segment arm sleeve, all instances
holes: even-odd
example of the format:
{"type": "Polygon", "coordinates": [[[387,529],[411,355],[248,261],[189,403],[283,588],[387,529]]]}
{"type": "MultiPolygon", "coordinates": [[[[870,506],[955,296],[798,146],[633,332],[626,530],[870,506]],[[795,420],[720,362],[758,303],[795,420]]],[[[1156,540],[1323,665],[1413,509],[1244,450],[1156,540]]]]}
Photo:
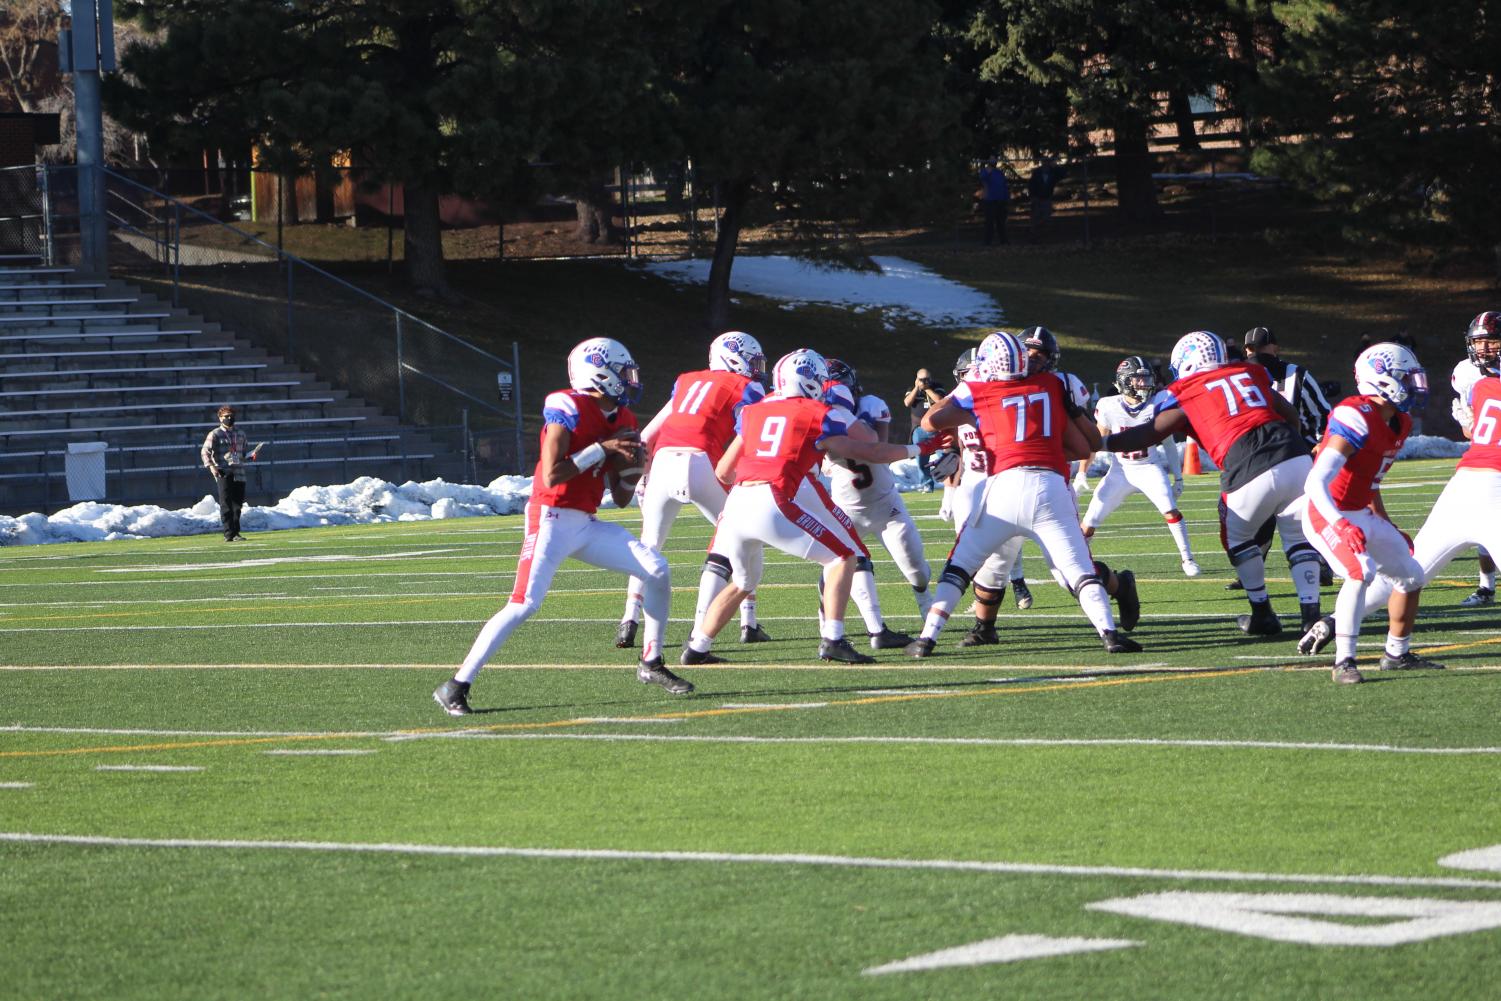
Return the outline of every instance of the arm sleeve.
{"type": "Polygon", "coordinates": [[[1181,455],[1174,435],[1167,435],[1160,444],[1163,450],[1163,454],[1169,474],[1175,479],[1181,479],[1182,473],[1181,455]]]}
{"type": "Polygon", "coordinates": [[[668,418],[672,414],[673,398],[670,398],[642,431],[641,436],[642,442],[650,447],[668,418]]]}
{"type": "Polygon", "coordinates": [[[1333,500],[1330,488],[1333,481],[1346,462],[1346,456],[1334,448],[1321,449],[1305,482],[1305,494],[1314,507],[1331,525],[1344,517],[1333,500]]]}

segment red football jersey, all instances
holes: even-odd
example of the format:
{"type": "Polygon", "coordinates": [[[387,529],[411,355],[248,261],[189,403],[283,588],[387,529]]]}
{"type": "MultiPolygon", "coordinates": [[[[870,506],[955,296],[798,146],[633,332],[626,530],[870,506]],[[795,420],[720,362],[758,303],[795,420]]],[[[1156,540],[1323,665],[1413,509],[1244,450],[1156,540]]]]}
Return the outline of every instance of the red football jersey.
{"type": "Polygon", "coordinates": [[[1227,364],[1177,380],[1160,392],[1154,401],[1154,415],[1175,407],[1181,407],[1191,422],[1194,437],[1210,454],[1217,466],[1224,468],[1225,455],[1238,438],[1258,426],[1284,420],[1269,402],[1275,392],[1266,368],[1260,365],[1235,362],[1227,364]]]}
{"type": "Polygon", "coordinates": [[[1470,404],[1474,419],[1469,446],[1458,462],[1459,468],[1476,468],[1501,471],[1501,415],[1501,379],[1486,376],[1475,383],[1470,394],[1470,404]]]}
{"type": "Polygon", "coordinates": [[[952,395],[955,404],[973,412],[991,474],[1022,466],[1050,468],[1067,478],[1069,471],[1063,448],[1064,426],[1070,419],[1066,404],[1064,382],[1053,372],[1041,372],[1019,380],[987,382],[963,382],[952,395]]]}
{"type": "MultiPolygon", "coordinates": [[[[606,413],[597,397],[571,390],[563,390],[549,394],[544,403],[544,439],[547,424],[560,424],[570,431],[571,439],[567,447],[569,454],[575,453],[623,429],[638,428],[636,417],[627,407],[621,406],[611,414],[606,413]]],[[[534,471],[531,499],[533,503],[579,510],[591,514],[597,511],[604,492],[607,460],[580,474],[553,487],[545,487],[541,459],[534,471]]]]}
{"type": "Polygon", "coordinates": [[[659,449],[671,447],[696,449],[705,452],[716,464],[737,431],[737,417],[741,407],[757,401],[765,394],[760,383],[748,376],[726,371],[701,370],[681,374],[674,384],[670,414],[657,433],[652,447],[659,449]]]}
{"type": "Polygon", "coordinates": [[[825,438],[847,435],[850,417],[846,411],[829,407],[824,401],[796,397],[790,398],[772,397],[746,407],[741,414],[742,453],[736,469],[736,483],[767,481],[777,491],[789,497],[795,494],[801,481],[821,459],[823,453],[814,446],[825,438]]]}
{"type": "Polygon", "coordinates": [[[1332,438],[1341,437],[1357,449],[1347,460],[1330,485],[1330,493],[1337,507],[1345,511],[1356,511],[1369,507],[1375,489],[1396,457],[1411,430],[1412,420],[1408,414],[1396,414],[1397,430],[1380,418],[1376,405],[1365,396],[1351,396],[1340,402],[1330,413],[1323,440],[1327,443],[1332,438]]]}

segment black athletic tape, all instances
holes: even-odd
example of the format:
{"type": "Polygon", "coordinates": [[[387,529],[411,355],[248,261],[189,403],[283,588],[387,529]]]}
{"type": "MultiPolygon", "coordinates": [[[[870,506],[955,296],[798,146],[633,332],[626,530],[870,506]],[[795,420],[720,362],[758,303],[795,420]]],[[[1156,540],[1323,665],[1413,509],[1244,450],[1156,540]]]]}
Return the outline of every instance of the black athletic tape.
{"type": "Polygon", "coordinates": [[[1096,559],[1092,561],[1095,574],[1100,580],[1104,580],[1108,579],[1110,572],[1109,567],[1102,561],[1096,559]]]}
{"type": "Polygon", "coordinates": [[[856,568],[856,572],[860,572],[864,571],[873,572],[874,569],[873,562],[868,555],[861,555],[857,557],[856,568]]]}
{"type": "Polygon", "coordinates": [[[706,556],[704,564],[704,570],[710,572],[726,581],[730,580],[731,574],[731,564],[727,557],[720,554],[711,553],[706,556]]]}

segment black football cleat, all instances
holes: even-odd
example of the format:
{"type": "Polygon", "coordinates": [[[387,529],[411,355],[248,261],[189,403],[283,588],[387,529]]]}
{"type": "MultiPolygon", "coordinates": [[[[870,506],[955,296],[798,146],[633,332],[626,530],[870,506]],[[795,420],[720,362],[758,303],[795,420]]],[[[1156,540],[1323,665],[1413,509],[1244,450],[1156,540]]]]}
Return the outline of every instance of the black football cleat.
{"type": "Polygon", "coordinates": [[[1282,630],[1280,620],[1273,610],[1269,601],[1252,603],[1252,613],[1237,616],[1237,623],[1240,629],[1249,635],[1266,636],[1275,636],[1280,634],[1282,630]]]}
{"type": "Polygon", "coordinates": [[[1115,596],[1119,609],[1119,628],[1128,632],[1133,631],[1140,618],[1140,602],[1133,571],[1128,570],[1117,571],[1118,590],[1115,596]]]}
{"type": "Polygon", "coordinates": [[[614,643],[615,647],[621,649],[628,649],[634,647],[638,626],[637,622],[633,620],[619,622],[614,643]]]}
{"type": "Polygon", "coordinates": [[[1408,651],[1397,657],[1384,653],[1379,662],[1379,669],[1383,671],[1404,670],[1446,670],[1445,665],[1432,661],[1408,651]]]}
{"type": "Polygon", "coordinates": [[[1140,643],[1129,637],[1120,635],[1116,630],[1105,631],[1101,636],[1102,643],[1106,652],[1114,654],[1142,652],[1143,648],[1140,643]]]}
{"type": "Polygon", "coordinates": [[[1301,631],[1306,634],[1323,616],[1317,603],[1300,603],[1300,623],[1301,631]]]}
{"type": "Polygon", "coordinates": [[[881,632],[869,634],[871,649],[875,650],[904,648],[911,642],[912,637],[904,633],[894,632],[883,624],[881,632]]]}
{"type": "Polygon", "coordinates": [[[1297,643],[1297,649],[1300,654],[1309,655],[1314,655],[1322,651],[1335,638],[1335,629],[1334,618],[1331,614],[1322,617],[1311,625],[1297,643]]]}
{"type": "Polygon", "coordinates": [[[986,645],[997,645],[1000,641],[994,622],[985,622],[977,619],[971,629],[963,635],[958,644],[961,647],[968,648],[986,645]]]}
{"type": "Polygon", "coordinates": [[[1011,582],[1016,607],[1021,610],[1026,610],[1033,606],[1034,600],[1033,596],[1025,580],[1021,578],[1015,578],[1011,582]]]}
{"type": "Polygon", "coordinates": [[[820,644],[818,654],[820,660],[831,661],[852,664],[868,664],[875,663],[875,658],[856,651],[846,637],[836,640],[823,639],[820,644]]]}
{"type": "Polygon", "coordinates": [[[1495,600],[1495,592],[1493,588],[1477,587],[1475,591],[1459,603],[1459,607],[1469,608],[1491,606],[1495,600]]]}
{"type": "Polygon", "coordinates": [[[1224,590],[1231,591],[1244,590],[1244,585],[1237,579],[1236,579],[1225,585],[1224,590]]]}
{"type": "Polygon", "coordinates": [[[636,674],[637,680],[644,684],[654,684],[661,687],[671,695],[685,695],[694,692],[694,684],[670,671],[664,664],[662,658],[658,657],[648,662],[640,662],[636,674]]]}
{"type": "Polygon", "coordinates": [[[741,626],[740,641],[743,644],[763,643],[772,641],[770,635],[758,624],[749,626],[741,626]]]}
{"type": "Polygon", "coordinates": [[[471,714],[472,710],[467,701],[467,695],[471,684],[450,679],[438,687],[433,693],[433,698],[448,715],[457,717],[471,714]]]}
{"type": "Polygon", "coordinates": [[[932,639],[918,637],[906,646],[905,653],[913,659],[923,659],[932,655],[937,643],[932,639]]]}
{"type": "Polygon", "coordinates": [[[707,651],[702,653],[694,650],[690,647],[685,645],[682,649],[680,657],[680,665],[686,666],[707,665],[724,663],[723,659],[707,651]]]}

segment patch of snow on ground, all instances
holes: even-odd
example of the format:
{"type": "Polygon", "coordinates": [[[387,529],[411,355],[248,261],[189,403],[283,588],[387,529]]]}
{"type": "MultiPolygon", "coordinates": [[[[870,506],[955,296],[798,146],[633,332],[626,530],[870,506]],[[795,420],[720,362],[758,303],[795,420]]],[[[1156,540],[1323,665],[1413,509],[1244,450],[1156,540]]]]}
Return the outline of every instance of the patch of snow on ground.
{"type": "MultiPolygon", "coordinates": [[[[889,330],[893,320],[904,319],[935,327],[960,328],[998,325],[1005,318],[1002,309],[990,296],[940,275],[920,265],[898,257],[872,257],[880,272],[848,269],[786,256],[737,256],[731,272],[732,290],[785,301],[784,309],[810,303],[842,305],[881,312],[889,330]]],[[[650,262],[641,266],[648,272],[678,283],[707,283],[710,261],[704,260],[650,262]]]]}
{"type": "MultiPolygon", "coordinates": [[[[397,485],[367,476],[344,485],[299,487],[272,506],[245,506],[241,526],[251,533],[282,529],[516,514],[523,510],[531,493],[531,477],[502,476],[483,486],[449,483],[441,479],[397,485]]],[[[208,495],[190,507],[172,511],[149,505],[131,507],[85,501],[48,516],[35,512],[18,517],[0,516],[0,545],[20,545],[212,534],[220,531],[217,501],[208,495]]],[[[1435,436],[1410,437],[1398,459],[1451,458],[1461,455],[1467,444],[1435,436]]],[[[898,491],[917,491],[923,479],[915,459],[891,464],[898,491]]],[[[1089,475],[1095,480],[1106,471],[1107,464],[1097,456],[1089,475]]],[[[607,495],[604,507],[613,506],[607,495]]]]}

